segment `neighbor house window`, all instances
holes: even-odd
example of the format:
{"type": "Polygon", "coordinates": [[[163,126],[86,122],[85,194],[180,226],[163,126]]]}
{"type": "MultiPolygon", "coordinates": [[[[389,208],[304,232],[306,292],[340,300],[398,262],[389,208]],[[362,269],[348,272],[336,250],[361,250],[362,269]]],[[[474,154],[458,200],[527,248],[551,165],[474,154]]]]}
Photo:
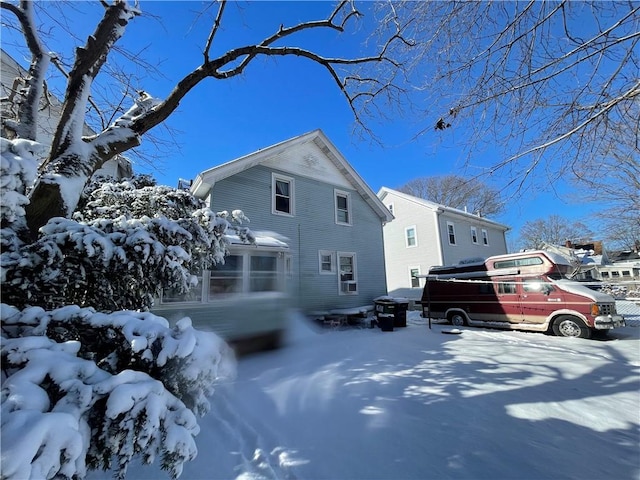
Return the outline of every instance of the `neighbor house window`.
{"type": "Polygon", "coordinates": [[[447,222],[447,228],[448,240],[450,245],[456,245],[456,241],[454,224],[450,222],[447,222]]]}
{"type": "Polygon", "coordinates": [[[351,197],[349,193],[335,190],[335,219],[336,223],[346,225],[352,225],[351,212],[351,197]]]}
{"type": "Polygon", "coordinates": [[[356,262],[356,253],[341,253],[339,252],[337,256],[338,257],[339,279],[339,295],[354,295],[358,293],[357,283],[356,262]]]}
{"type": "Polygon", "coordinates": [[[416,228],[415,226],[411,226],[406,228],[405,229],[405,239],[406,247],[413,247],[417,245],[417,241],[416,228]]]}
{"type": "Polygon", "coordinates": [[[481,230],[482,236],[483,245],[489,245],[488,234],[488,233],[486,229],[483,229],[481,230]]]}
{"type": "Polygon", "coordinates": [[[273,194],[272,201],[272,213],[277,214],[289,215],[294,216],[294,182],[293,178],[275,174],[272,174],[272,190],[273,194]]]}
{"type": "Polygon", "coordinates": [[[410,270],[410,283],[412,288],[416,288],[420,287],[420,280],[417,275],[420,275],[420,268],[418,267],[411,267],[410,270]]]}
{"type": "Polygon", "coordinates": [[[319,274],[332,274],[336,272],[335,263],[335,256],[334,252],[323,250],[319,250],[319,274]]]}
{"type": "Polygon", "coordinates": [[[475,227],[471,227],[471,239],[473,244],[478,244],[478,239],[477,228],[475,227]]]}
{"type": "Polygon", "coordinates": [[[392,214],[394,214],[394,206],[393,204],[389,204],[388,207],[389,212],[392,214]]]}
{"type": "Polygon", "coordinates": [[[602,278],[609,278],[609,272],[603,271],[602,273],[601,271],[602,278]]]}

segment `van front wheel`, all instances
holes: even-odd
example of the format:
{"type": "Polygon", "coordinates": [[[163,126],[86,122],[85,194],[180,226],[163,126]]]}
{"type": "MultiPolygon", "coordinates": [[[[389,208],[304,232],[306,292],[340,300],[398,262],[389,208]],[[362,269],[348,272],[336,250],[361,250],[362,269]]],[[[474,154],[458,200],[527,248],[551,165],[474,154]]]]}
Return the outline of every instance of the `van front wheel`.
{"type": "Polygon", "coordinates": [[[569,316],[560,316],[554,320],[552,327],[554,334],[558,336],[581,338],[591,338],[591,332],[581,320],[575,317],[569,316]]]}
{"type": "Polygon", "coordinates": [[[454,326],[458,327],[465,326],[466,324],[466,320],[464,316],[458,313],[454,313],[449,315],[449,322],[454,326]]]}

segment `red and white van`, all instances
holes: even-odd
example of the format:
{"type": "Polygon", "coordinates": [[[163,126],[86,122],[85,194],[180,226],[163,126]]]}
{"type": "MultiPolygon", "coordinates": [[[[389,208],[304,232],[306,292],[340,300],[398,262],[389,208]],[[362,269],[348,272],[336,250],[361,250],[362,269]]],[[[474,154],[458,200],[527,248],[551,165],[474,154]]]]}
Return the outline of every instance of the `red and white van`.
{"type": "Polygon", "coordinates": [[[444,318],[456,326],[486,326],[516,330],[551,332],[560,336],[588,338],[595,332],[625,326],[624,318],[617,314],[615,300],[609,295],[590,289],[584,284],[568,279],[567,275],[575,268],[564,258],[549,251],[536,250],[512,254],[494,256],[482,261],[461,263],[455,266],[431,268],[427,277],[421,301],[424,316],[431,319],[444,318]]]}

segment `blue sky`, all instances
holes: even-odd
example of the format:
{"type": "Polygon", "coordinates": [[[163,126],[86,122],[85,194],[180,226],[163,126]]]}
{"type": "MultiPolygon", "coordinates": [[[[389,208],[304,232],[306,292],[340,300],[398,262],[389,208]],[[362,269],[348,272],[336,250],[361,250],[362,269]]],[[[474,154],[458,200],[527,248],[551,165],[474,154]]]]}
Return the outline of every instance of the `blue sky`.
{"type": "MultiPolygon", "coordinates": [[[[209,79],[191,91],[168,121],[179,146],[163,152],[166,156],[158,160],[153,170],[144,165],[136,165],[137,172],[152,173],[160,183],[176,186],[178,178],[192,179],[203,170],[318,128],[321,128],[376,193],[382,186],[396,188],[416,177],[461,173],[462,162],[460,144],[465,138],[465,131],[430,132],[416,141],[411,137],[416,128],[415,119],[400,118],[371,125],[385,145],[353,136],[354,119],[347,103],[325,70],[306,60],[286,57],[275,59],[260,59],[248,67],[242,76],[223,81],[209,79]]],[[[141,1],[141,9],[155,17],[142,16],[130,23],[120,44],[135,51],[144,50],[144,59],[158,65],[161,76],[140,68],[136,73],[135,89],[143,89],[159,99],[168,94],[177,81],[200,64],[213,10],[195,19],[204,6],[201,2],[141,1]]],[[[225,52],[229,48],[258,41],[273,33],[282,22],[289,26],[298,21],[326,16],[334,5],[329,2],[276,2],[264,1],[251,4],[244,2],[230,3],[211,56],[225,52]]],[[[554,214],[588,223],[585,216],[597,208],[592,205],[570,203],[553,193],[538,190],[519,194],[509,200],[506,213],[493,219],[511,226],[510,241],[514,241],[523,222],[554,214]]],[[[341,56],[357,51],[365,35],[360,31],[355,34],[308,36],[303,39],[304,45],[341,56]]],[[[78,8],[65,14],[78,37],[85,38],[94,28],[101,14],[98,2],[73,4],[78,8]]],[[[46,46],[53,50],[63,49],[70,56],[68,34],[58,35],[46,46]]],[[[472,163],[488,165],[496,162],[492,152],[482,151],[472,163]]],[[[3,31],[3,48],[12,53],[11,37],[3,31]]],[[[499,188],[508,181],[498,176],[491,185],[499,188]]],[[[557,184],[553,187],[560,193],[571,192],[566,186],[557,184]]]]}

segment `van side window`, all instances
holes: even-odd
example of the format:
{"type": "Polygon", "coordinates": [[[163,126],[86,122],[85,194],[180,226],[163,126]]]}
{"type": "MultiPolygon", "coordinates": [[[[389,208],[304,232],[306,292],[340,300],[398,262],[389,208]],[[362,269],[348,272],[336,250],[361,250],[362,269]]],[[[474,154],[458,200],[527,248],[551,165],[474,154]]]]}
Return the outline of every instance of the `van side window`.
{"type": "Polygon", "coordinates": [[[528,278],[523,280],[523,288],[524,292],[529,293],[538,293],[545,292],[547,293],[553,291],[553,287],[547,282],[541,278],[528,278]]]}
{"type": "Polygon", "coordinates": [[[521,266],[526,266],[539,265],[543,264],[542,258],[538,257],[524,257],[526,258],[498,261],[494,262],[494,269],[511,268],[521,266]]]}
{"type": "Polygon", "coordinates": [[[515,282],[497,282],[497,289],[499,294],[516,294],[517,292],[517,287],[515,282]]]}

